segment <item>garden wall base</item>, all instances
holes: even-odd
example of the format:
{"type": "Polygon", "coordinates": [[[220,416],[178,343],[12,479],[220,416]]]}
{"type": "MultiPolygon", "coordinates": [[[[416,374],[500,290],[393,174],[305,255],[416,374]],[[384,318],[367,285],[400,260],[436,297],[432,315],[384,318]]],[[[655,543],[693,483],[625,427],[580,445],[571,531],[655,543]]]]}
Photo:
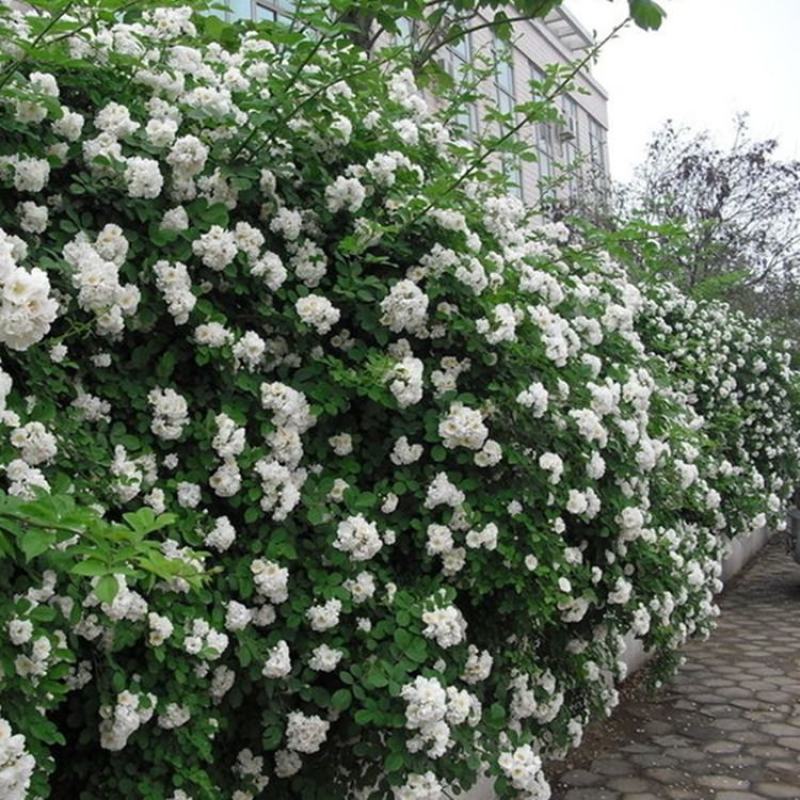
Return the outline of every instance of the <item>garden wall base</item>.
{"type": "MultiPolygon", "coordinates": [[[[722,570],[722,579],[725,584],[742,570],[750,561],[764,546],[770,538],[773,532],[765,528],[761,528],[747,537],[739,537],[731,543],[730,552],[723,561],[722,570]]],[[[646,653],[641,642],[632,632],[626,636],[626,647],[623,658],[628,670],[628,675],[631,675],[643,667],[649,660],[650,654],[646,653]]],[[[484,779],[464,796],[464,800],[494,800],[495,796],[492,789],[492,781],[484,779]]]]}

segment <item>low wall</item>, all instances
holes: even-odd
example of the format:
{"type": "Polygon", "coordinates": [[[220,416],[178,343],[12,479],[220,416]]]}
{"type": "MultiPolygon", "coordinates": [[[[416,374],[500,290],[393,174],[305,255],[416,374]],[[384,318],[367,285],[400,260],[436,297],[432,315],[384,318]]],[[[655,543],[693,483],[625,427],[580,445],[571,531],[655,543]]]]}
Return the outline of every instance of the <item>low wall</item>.
{"type": "Polygon", "coordinates": [[[772,533],[764,527],[746,537],[739,537],[731,543],[730,552],[723,562],[723,569],[722,580],[726,583],[733,577],[759,552],[771,537],[772,533]]]}
{"type": "MultiPolygon", "coordinates": [[[[730,544],[729,554],[724,558],[722,566],[722,579],[725,584],[733,577],[760,551],[770,538],[773,533],[765,528],[762,528],[746,537],[739,537],[730,544]]],[[[626,636],[626,649],[623,655],[623,660],[627,666],[629,675],[634,673],[647,663],[650,657],[644,650],[641,642],[632,632],[626,636]]],[[[492,788],[492,781],[485,779],[463,796],[464,800],[494,800],[494,794],[492,788]]]]}
{"type": "MultiPolygon", "coordinates": [[[[763,547],[771,537],[772,532],[765,528],[761,528],[748,536],[741,536],[730,543],[730,552],[724,559],[722,565],[722,579],[725,584],[745,567],[749,562],[763,547]]],[[[628,674],[632,674],[640,669],[649,659],[649,655],[645,652],[641,642],[630,632],[625,639],[627,646],[622,658],[628,669],[628,674]]]]}

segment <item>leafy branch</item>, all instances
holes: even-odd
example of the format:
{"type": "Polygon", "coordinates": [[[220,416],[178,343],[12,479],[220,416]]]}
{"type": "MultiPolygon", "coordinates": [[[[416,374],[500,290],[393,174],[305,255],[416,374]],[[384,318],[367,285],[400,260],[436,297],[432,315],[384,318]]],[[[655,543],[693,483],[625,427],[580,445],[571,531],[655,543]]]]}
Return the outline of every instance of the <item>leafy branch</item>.
{"type": "Polygon", "coordinates": [[[102,600],[111,603],[118,589],[115,575],[125,575],[129,577],[169,580],[179,578],[186,580],[194,589],[199,587],[206,577],[190,565],[164,556],[158,541],[148,538],[152,534],[173,524],[177,520],[174,514],[157,515],[146,506],[137,511],[123,514],[121,523],[107,521],[96,507],[78,505],[72,496],[64,494],[41,494],[32,500],[0,493],[0,556],[28,562],[40,557],[50,561],[66,562],[67,571],[74,575],[97,577],[106,589],[102,600]]]}

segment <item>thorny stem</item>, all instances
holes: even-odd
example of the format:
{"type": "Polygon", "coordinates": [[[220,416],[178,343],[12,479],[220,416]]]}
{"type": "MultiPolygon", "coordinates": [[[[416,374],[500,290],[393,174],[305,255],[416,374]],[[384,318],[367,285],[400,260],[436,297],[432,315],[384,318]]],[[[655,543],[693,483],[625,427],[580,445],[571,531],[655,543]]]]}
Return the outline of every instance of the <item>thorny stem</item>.
{"type": "Polygon", "coordinates": [[[500,20],[486,21],[471,28],[464,30],[460,30],[447,36],[441,41],[426,52],[423,48],[424,57],[416,66],[419,68],[432,58],[439,50],[453,42],[458,40],[465,36],[477,31],[498,26],[531,19],[531,15],[521,15],[500,20]]]}
{"type": "MultiPolygon", "coordinates": [[[[50,44],[52,44],[71,37],[93,26],[96,22],[96,17],[90,17],[90,19],[75,28],[58,35],[54,37],[50,40],[50,44]]],[[[130,0],[115,10],[114,14],[121,16],[127,10],[140,4],[143,0],[130,0]]]]}
{"type": "MultiPolygon", "coordinates": [[[[20,65],[26,62],[35,51],[37,46],[58,21],[66,15],[72,7],[76,4],[77,0],[69,0],[62,10],[52,17],[48,23],[32,43],[29,49],[21,58],[11,61],[2,71],[2,77],[0,77],[0,91],[6,85],[20,65]]],[[[73,36],[94,25],[96,20],[93,15],[87,21],[52,38],[48,44],[53,44],[73,36]]],[[[141,2],[141,0],[131,0],[117,9],[116,13],[120,15],[141,2]]]]}

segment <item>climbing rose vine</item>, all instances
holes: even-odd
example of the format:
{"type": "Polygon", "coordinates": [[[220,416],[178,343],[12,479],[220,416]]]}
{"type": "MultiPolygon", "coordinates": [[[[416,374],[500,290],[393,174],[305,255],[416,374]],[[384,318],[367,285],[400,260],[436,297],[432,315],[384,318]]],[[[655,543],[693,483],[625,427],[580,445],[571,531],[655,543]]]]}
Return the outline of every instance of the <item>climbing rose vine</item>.
{"type": "Polygon", "coordinates": [[[543,761],[576,745],[589,719],[614,707],[625,632],[666,653],[711,626],[726,536],[774,521],[796,477],[794,375],[780,352],[721,308],[684,307],[674,294],[642,293],[612,260],[553,223],[542,225],[484,169],[468,172],[470,150],[452,137],[400,64],[370,62],[336,33],[228,25],[178,6],[119,12],[109,3],[52,21],[2,9],[0,264],[0,528],[0,667],[0,787],[4,798],[129,796],[149,800],[361,797],[436,800],[487,775],[499,797],[548,798],[543,761]]]}

